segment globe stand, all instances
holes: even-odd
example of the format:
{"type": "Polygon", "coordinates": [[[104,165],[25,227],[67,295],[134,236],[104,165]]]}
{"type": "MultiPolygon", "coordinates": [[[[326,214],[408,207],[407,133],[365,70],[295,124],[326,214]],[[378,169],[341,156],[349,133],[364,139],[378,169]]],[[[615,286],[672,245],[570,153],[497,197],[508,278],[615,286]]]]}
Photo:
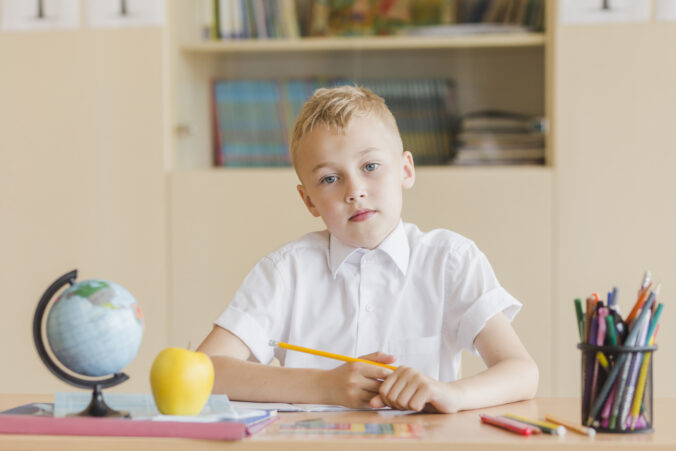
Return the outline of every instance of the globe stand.
{"type": "Polygon", "coordinates": [[[74,285],[77,275],[77,269],[63,275],[48,287],[42,296],[35,311],[33,323],[33,337],[37,351],[42,361],[53,374],[61,380],[76,387],[93,390],[91,402],[86,409],[79,413],[71,414],[77,416],[114,417],[130,417],[130,413],[117,411],[109,407],[103,399],[102,389],[117,385],[127,380],[129,376],[123,373],[116,373],[107,379],[97,380],[89,380],[77,377],[66,372],[56,364],[48,353],[42,335],[42,327],[44,314],[52,297],[66,284],[74,285]]]}
{"type": "Polygon", "coordinates": [[[72,413],[67,416],[83,416],[106,417],[115,417],[130,418],[131,416],[129,412],[115,410],[107,405],[104,400],[100,385],[96,384],[93,392],[91,402],[84,410],[78,413],[72,413]]]}

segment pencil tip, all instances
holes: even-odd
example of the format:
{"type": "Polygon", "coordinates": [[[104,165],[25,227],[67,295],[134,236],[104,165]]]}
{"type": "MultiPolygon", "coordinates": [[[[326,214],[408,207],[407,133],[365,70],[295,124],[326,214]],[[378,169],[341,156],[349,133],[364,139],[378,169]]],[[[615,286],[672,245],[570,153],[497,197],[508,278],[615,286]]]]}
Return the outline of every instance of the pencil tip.
{"type": "Polygon", "coordinates": [[[274,340],[270,339],[269,342],[269,346],[277,346],[277,344],[278,342],[274,340]]]}

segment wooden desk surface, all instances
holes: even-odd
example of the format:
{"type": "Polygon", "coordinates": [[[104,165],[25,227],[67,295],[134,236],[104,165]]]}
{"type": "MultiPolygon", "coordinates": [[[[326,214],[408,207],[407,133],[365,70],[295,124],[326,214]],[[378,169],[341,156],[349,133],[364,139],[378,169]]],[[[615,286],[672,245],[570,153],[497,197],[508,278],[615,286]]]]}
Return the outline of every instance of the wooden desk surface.
{"type": "MultiPolygon", "coordinates": [[[[448,450],[450,444],[454,450],[511,450],[551,448],[558,450],[577,450],[590,448],[594,450],[615,450],[619,447],[624,451],[638,449],[648,450],[676,449],[676,430],[669,415],[676,410],[676,399],[656,399],[654,409],[654,432],[646,434],[597,434],[593,439],[570,432],[561,438],[544,434],[528,437],[522,437],[481,423],[477,414],[482,413],[497,415],[509,412],[533,418],[543,418],[547,412],[574,421],[579,417],[578,398],[540,398],[535,400],[448,415],[428,414],[388,417],[371,412],[314,413],[281,413],[279,421],[250,438],[235,442],[225,442],[187,439],[153,438],[0,435],[0,450],[64,450],[86,449],[109,450],[192,450],[222,449],[241,450],[318,450],[325,451],[350,449],[354,451],[366,448],[376,450],[448,450]],[[283,436],[275,432],[279,425],[322,416],[327,422],[343,423],[348,422],[370,422],[389,423],[404,422],[419,423],[424,426],[424,438],[420,440],[385,438],[370,439],[354,438],[312,438],[283,436]]],[[[31,402],[52,402],[54,397],[47,395],[0,395],[0,410],[31,402]]]]}

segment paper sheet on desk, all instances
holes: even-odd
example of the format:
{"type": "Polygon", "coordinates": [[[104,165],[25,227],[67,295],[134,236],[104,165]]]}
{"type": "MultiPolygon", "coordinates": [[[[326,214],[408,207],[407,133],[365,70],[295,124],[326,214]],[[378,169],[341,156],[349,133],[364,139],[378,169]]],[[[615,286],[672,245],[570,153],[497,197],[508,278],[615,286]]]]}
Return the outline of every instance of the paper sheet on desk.
{"type": "Polygon", "coordinates": [[[230,401],[231,405],[237,409],[273,410],[280,412],[333,412],[356,411],[376,411],[383,415],[394,416],[415,413],[414,411],[401,411],[388,408],[377,409],[367,408],[357,409],[336,405],[314,404],[290,403],[268,403],[254,402],[230,401]]]}
{"type": "MultiPolygon", "coordinates": [[[[192,417],[166,416],[160,414],[156,407],[152,394],[104,393],[104,400],[113,409],[129,412],[133,419],[148,419],[181,421],[181,418],[187,418],[183,421],[201,422],[220,421],[236,421],[256,417],[267,416],[266,411],[275,409],[256,409],[240,408],[233,406],[226,395],[211,395],[199,415],[192,417]]],[[[91,400],[91,393],[85,392],[55,392],[54,417],[64,417],[69,414],[79,412],[85,409],[91,400]]]]}

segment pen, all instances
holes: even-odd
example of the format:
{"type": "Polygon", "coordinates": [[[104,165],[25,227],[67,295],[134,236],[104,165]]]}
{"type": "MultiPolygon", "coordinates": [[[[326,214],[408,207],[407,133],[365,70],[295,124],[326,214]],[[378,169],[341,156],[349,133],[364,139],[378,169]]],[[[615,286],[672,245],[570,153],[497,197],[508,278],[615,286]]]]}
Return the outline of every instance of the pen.
{"type": "Polygon", "coordinates": [[[611,299],[612,301],[612,305],[608,305],[608,307],[614,310],[617,310],[618,302],[618,294],[619,290],[617,286],[616,286],[614,287],[613,287],[611,299]]]}
{"type": "MultiPolygon", "coordinates": [[[[597,330],[596,339],[593,344],[599,346],[603,346],[606,333],[606,323],[605,318],[607,315],[608,309],[604,307],[598,309],[597,326],[597,330]]],[[[598,377],[598,360],[595,360],[593,365],[592,382],[590,397],[590,403],[594,402],[597,391],[596,389],[598,377]]]]}
{"type": "Polygon", "coordinates": [[[565,435],[566,429],[564,426],[544,421],[534,420],[521,416],[509,413],[508,413],[503,416],[535,427],[539,429],[543,432],[553,435],[565,435]]]}
{"type": "Polygon", "coordinates": [[[592,437],[597,433],[593,428],[587,427],[580,425],[574,423],[560,418],[549,414],[545,414],[545,419],[550,422],[560,425],[575,432],[592,437]]]}
{"type": "Polygon", "coordinates": [[[480,414],[481,421],[486,424],[498,427],[509,431],[515,433],[526,436],[530,436],[532,434],[536,434],[542,432],[538,429],[515,421],[510,420],[507,418],[496,417],[483,414],[480,414]]]}
{"type": "Polygon", "coordinates": [[[580,343],[584,342],[585,336],[584,325],[585,323],[584,318],[584,314],[582,309],[581,300],[580,298],[576,298],[574,301],[577,322],[580,339],[580,343]]]}
{"type": "Polygon", "coordinates": [[[615,326],[612,315],[607,315],[605,318],[607,325],[606,329],[607,333],[608,337],[609,335],[611,345],[616,346],[618,345],[617,339],[615,331],[615,326]]]}
{"type": "Polygon", "coordinates": [[[349,362],[360,362],[378,366],[387,368],[393,370],[397,370],[396,366],[385,364],[378,362],[336,354],[290,344],[273,340],[269,340],[269,345],[278,347],[290,350],[302,352],[333,359],[349,362]]]}

